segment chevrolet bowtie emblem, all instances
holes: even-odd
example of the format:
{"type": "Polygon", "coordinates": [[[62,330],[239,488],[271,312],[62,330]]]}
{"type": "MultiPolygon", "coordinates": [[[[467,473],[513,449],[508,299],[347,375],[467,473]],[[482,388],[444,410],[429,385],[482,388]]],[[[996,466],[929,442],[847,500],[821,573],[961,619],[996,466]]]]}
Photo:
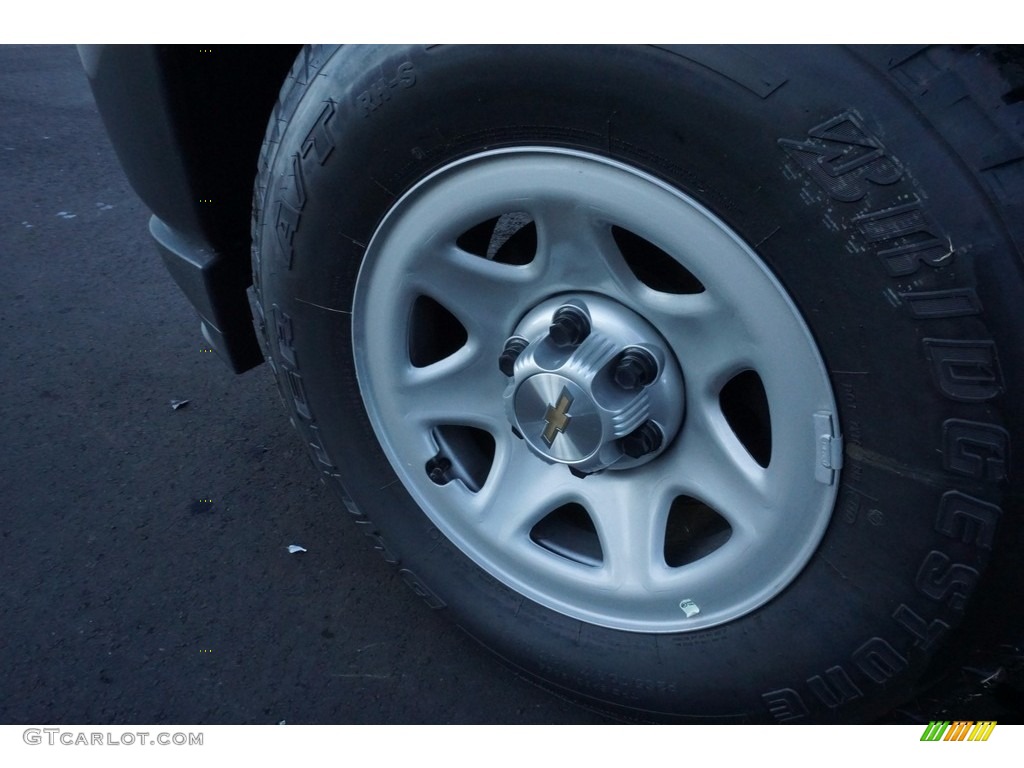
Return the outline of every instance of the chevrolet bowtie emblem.
{"type": "Polygon", "coordinates": [[[568,411],[573,402],[573,398],[566,387],[563,387],[556,404],[548,406],[545,416],[546,425],[541,437],[547,446],[551,447],[558,433],[565,433],[571,420],[568,411]]]}

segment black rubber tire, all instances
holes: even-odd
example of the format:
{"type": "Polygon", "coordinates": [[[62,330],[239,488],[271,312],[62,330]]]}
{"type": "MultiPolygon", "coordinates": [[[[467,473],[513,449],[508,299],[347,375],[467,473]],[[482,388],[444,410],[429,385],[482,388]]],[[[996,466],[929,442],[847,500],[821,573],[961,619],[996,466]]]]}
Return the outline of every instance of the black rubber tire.
{"type": "Polygon", "coordinates": [[[314,47],[303,52],[282,92],[261,157],[254,204],[254,272],[258,327],[286,403],[324,478],[345,496],[348,510],[415,591],[520,672],[582,700],[640,718],[736,722],[848,722],[872,720],[908,699],[964,639],[963,631],[988,620],[973,607],[980,594],[1018,586],[983,580],[991,558],[1019,554],[1020,466],[1010,447],[1024,432],[1008,401],[1022,390],[1024,155],[1017,104],[1000,102],[999,58],[990,51],[808,48],[500,47],[314,47]],[[431,171],[482,149],[521,145],[566,147],[611,157],[658,177],[704,204],[752,246],[785,287],[813,332],[831,376],[846,444],[838,501],[820,549],[795,580],[768,604],[728,624],[696,632],[661,635],[617,631],[584,624],[526,600],[479,569],[439,533],[401,485],[380,447],[362,404],[351,348],[352,294],[364,250],[394,201],[431,171]]]}

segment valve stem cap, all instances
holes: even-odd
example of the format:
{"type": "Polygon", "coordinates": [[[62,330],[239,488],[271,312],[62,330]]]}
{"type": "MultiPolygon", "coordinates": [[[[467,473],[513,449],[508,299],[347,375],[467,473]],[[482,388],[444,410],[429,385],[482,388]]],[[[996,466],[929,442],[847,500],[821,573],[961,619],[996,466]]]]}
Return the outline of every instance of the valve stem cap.
{"type": "Polygon", "coordinates": [[[451,461],[447,458],[439,454],[428,461],[426,465],[426,469],[429,479],[437,485],[444,485],[450,481],[449,471],[452,467],[451,461]]]}

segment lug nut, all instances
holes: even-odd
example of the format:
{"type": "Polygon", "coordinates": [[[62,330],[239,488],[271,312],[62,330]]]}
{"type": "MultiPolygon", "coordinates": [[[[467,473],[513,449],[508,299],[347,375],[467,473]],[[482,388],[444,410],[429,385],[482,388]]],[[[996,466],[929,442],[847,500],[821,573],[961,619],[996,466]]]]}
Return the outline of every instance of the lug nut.
{"type": "Polygon", "coordinates": [[[558,348],[577,347],[589,335],[591,328],[589,319],[584,311],[575,305],[567,304],[560,308],[554,313],[552,322],[549,328],[549,336],[558,348]]]}
{"type": "Polygon", "coordinates": [[[614,381],[620,387],[627,390],[639,389],[653,383],[658,373],[658,365],[652,354],[647,350],[641,347],[629,347],[621,353],[615,367],[614,374],[614,381]]]}
{"type": "Polygon", "coordinates": [[[498,367],[503,374],[508,377],[512,377],[515,362],[528,345],[528,341],[520,337],[513,336],[506,341],[504,348],[498,359],[498,367]]]}
{"type": "Polygon", "coordinates": [[[638,458],[658,450],[662,446],[663,436],[661,430],[653,421],[647,421],[631,433],[620,439],[619,443],[623,453],[632,458],[638,458]]]}

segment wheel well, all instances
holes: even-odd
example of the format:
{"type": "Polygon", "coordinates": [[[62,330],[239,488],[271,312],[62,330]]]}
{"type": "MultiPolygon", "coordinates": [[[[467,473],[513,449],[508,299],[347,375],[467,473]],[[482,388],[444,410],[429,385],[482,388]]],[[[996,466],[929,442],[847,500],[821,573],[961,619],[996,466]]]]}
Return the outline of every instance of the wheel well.
{"type": "Polygon", "coordinates": [[[197,214],[207,240],[217,251],[248,262],[252,190],[261,143],[278,93],[300,48],[295,45],[232,45],[210,46],[158,46],[156,53],[163,77],[169,106],[191,189],[198,200],[211,202],[200,205],[197,214]]]}

